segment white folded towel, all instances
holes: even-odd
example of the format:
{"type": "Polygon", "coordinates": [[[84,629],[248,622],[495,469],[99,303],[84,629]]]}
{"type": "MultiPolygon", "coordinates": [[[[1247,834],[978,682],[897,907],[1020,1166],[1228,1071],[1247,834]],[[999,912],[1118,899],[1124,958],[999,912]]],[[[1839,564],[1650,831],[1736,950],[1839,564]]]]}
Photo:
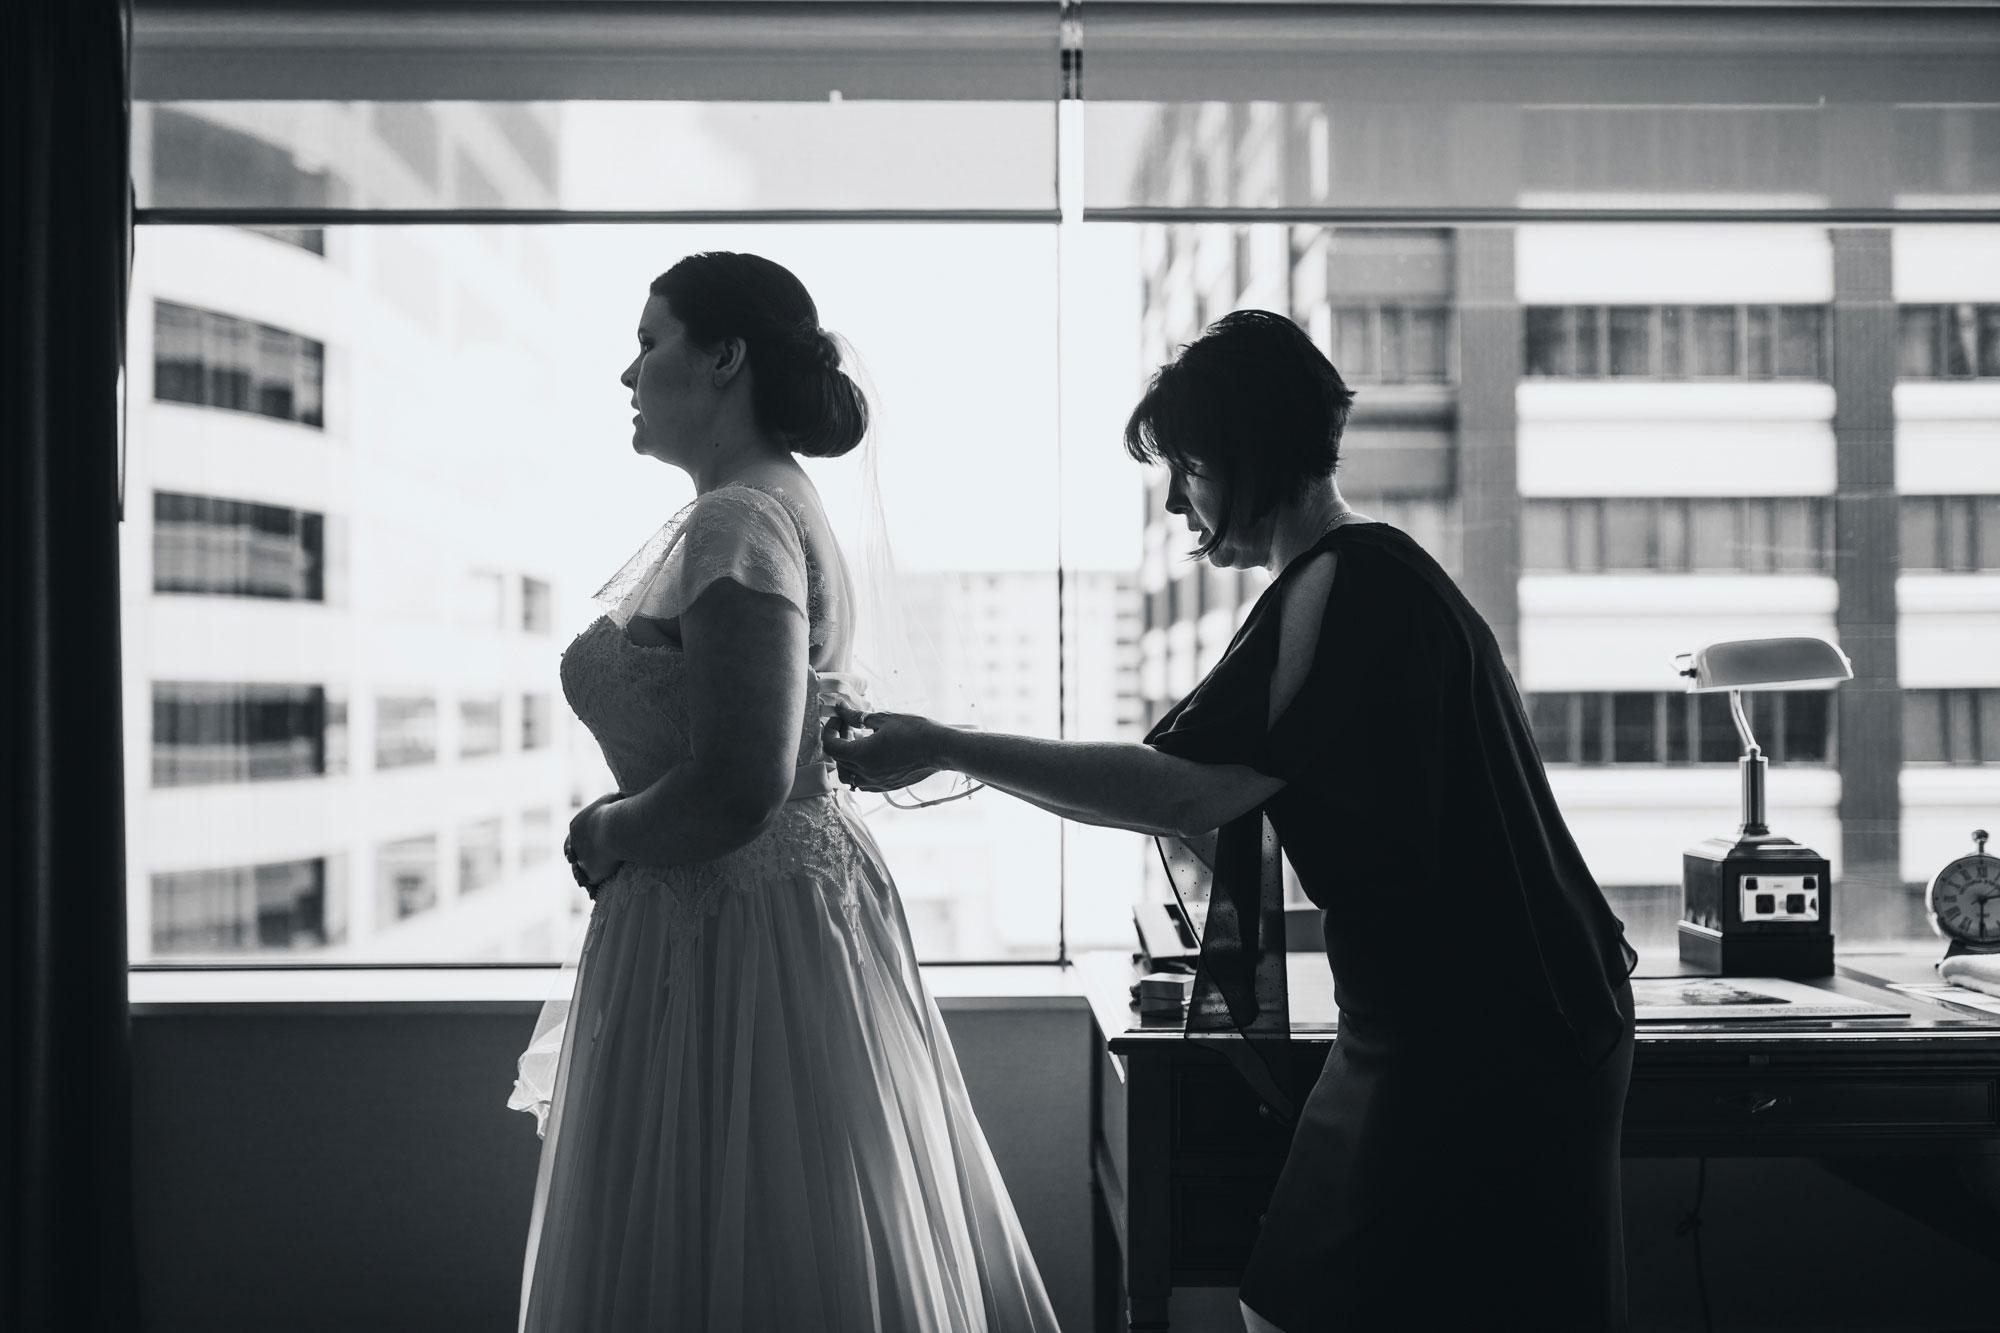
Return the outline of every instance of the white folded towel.
{"type": "Polygon", "coordinates": [[[1948,982],[1994,995],[2000,995],[2000,955],[1978,954],[1963,954],[1944,960],[1939,969],[1939,975],[1948,982]]]}

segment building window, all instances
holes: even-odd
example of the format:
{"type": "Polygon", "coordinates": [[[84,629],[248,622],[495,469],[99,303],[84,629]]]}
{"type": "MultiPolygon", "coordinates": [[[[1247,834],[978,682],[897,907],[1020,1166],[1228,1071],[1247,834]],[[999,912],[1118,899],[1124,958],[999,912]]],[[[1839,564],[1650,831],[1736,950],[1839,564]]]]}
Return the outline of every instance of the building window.
{"type": "Polygon", "coordinates": [[[330,942],[327,926],[327,863],[322,857],[288,862],[153,874],[151,878],[152,948],[158,954],[205,954],[322,947],[330,942]]]}
{"type": "Polygon", "coordinates": [[[1825,574],[1832,569],[1832,505],[1818,497],[1761,497],[1740,499],[1637,498],[1633,499],[1542,499],[1523,502],[1521,561],[1526,572],[1595,573],[1631,572],[1825,574]]]}
{"type": "Polygon", "coordinates": [[[461,577],[459,590],[458,623],[465,629],[491,631],[500,630],[505,624],[505,582],[501,574],[485,571],[469,571],[461,577]]]}
{"type": "Polygon", "coordinates": [[[1951,495],[1947,496],[1905,496],[1900,500],[1902,569],[1908,570],[1939,571],[1972,571],[2000,569],[2000,495],[1951,495]]]}
{"type": "Polygon", "coordinates": [[[551,585],[548,581],[524,575],[521,580],[521,608],[523,632],[534,634],[550,634],[553,630],[553,610],[551,585]]]}
{"type": "Polygon", "coordinates": [[[1904,690],[1904,756],[1907,763],[1967,765],[2000,763],[2000,689],[1982,688],[1904,690]]]}
{"type": "Polygon", "coordinates": [[[522,811],[520,820],[521,828],[520,864],[524,867],[534,866],[548,860],[552,854],[553,832],[553,811],[546,806],[522,811]]]}
{"type": "Polygon", "coordinates": [[[350,735],[348,723],[348,700],[339,693],[329,691],[325,700],[324,757],[324,773],[328,776],[344,775],[348,771],[350,747],[350,735]]]}
{"type": "Polygon", "coordinates": [[[499,753],[502,748],[502,702],[499,695],[485,698],[461,699],[460,706],[459,756],[463,758],[477,757],[499,753]]]}
{"type": "Polygon", "coordinates": [[[387,769],[434,763],[437,757],[437,721],[435,700],[427,696],[387,696],[376,700],[376,769],[387,769]]]}
{"type": "MultiPolygon", "coordinates": [[[[156,206],[192,207],[262,203],[286,207],[325,207],[338,203],[344,191],[339,180],[326,170],[306,171],[290,151],[214,121],[157,106],[151,114],[152,171],[150,203],[156,206]]],[[[245,228],[323,257],[325,232],[319,228],[253,226],[245,228]]]]}
{"type": "Polygon", "coordinates": [[[488,174],[473,157],[461,148],[456,154],[454,168],[456,203],[458,207],[474,209],[497,209],[507,207],[506,197],[488,174]]]}
{"type": "Polygon", "coordinates": [[[1914,193],[1993,193],[2000,190],[2000,121],[2000,110],[1990,106],[1897,106],[1894,112],[1896,139],[1894,156],[1898,189],[1914,193]]]}
{"type": "Polygon", "coordinates": [[[460,826],[458,840],[459,894],[471,893],[491,886],[500,880],[503,862],[502,839],[502,820],[497,817],[460,826]]]}
{"type": "Polygon", "coordinates": [[[435,192],[442,187],[442,134],[435,108],[430,104],[414,102],[380,102],[372,105],[372,116],[375,133],[427,188],[435,192]]]}
{"type": "MultiPolygon", "coordinates": [[[[1544,762],[1553,765],[1679,765],[1735,762],[1743,750],[1724,695],[1642,691],[1638,692],[1538,692],[1524,696],[1531,725],[1544,762]]],[[[1748,692],[1743,698],[1753,732],[1765,756],[1774,763],[1826,764],[1831,754],[1832,708],[1830,691],[1748,692]]]]}
{"type": "Polygon", "coordinates": [[[1332,343],[1328,354],[1345,381],[1358,384],[1447,383],[1451,377],[1452,312],[1450,306],[1376,303],[1335,306],[1332,310],[1332,343]]]}
{"type": "Polygon", "coordinates": [[[1524,366],[1529,377],[1568,378],[1825,380],[1828,361],[1826,307],[1816,305],[1752,306],[1531,306],[1524,309],[1524,366]]]}
{"type": "Polygon", "coordinates": [[[161,491],[154,494],[153,583],[155,592],[257,597],[284,600],[324,601],[324,518],[320,514],[251,502],[161,491]]]}
{"type": "Polygon", "coordinates": [[[1900,334],[1899,376],[1904,379],[1952,379],[2000,377],[2000,304],[1903,305],[1899,312],[1900,334]]]}
{"type": "Polygon", "coordinates": [[[377,848],[377,886],[376,919],[379,924],[395,922],[434,908],[438,900],[438,851],[436,835],[424,835],[381,843],[377,848]]]}
{"type": "Polygon", "coordinates": [[[514,103],[499,102],[488,105],[488,112],[519,158],[529,169],[542,187],[552,195],[557,191],[559,183],[559,147],[553,130],[536,108],[514,103]]]}
{"type": "Polygon", "coordinates": [[[155,399],[239,411],[316,427],[323,427],[324,344],[285,330],[218,313],[160,301],[155,302],[155,399]]]}
{"type": "Polygon", "coordinates": [[[152,781],[155,788],[264,781],[319,775],[325,773],[327,715],[324,689],[319,686],[249,683],[155,681],[152,688],[152,781]]]}
{"type": "Polygon", "coordinates": [[[527,693],[522,696],[522,726],[521,749],[532,750],[548,747],[552,739],[552,718],[549,695],[545,693],[527,693]]]}

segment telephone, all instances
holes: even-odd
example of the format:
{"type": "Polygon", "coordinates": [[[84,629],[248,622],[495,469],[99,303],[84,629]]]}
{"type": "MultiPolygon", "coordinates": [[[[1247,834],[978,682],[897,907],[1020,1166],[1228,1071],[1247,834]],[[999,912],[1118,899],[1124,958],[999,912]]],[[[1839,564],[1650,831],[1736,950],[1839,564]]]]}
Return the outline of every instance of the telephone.
{"type": "MultiPolygon", "coordinates": [[[[1137,903],[1133,909],[1142,971],[1192,971],[1199,957],[1199,932],[1202,922],[1199,917],[1191,922],[1178,902],[1155,902],[1137,903]]],[[[1193,909],[1198,913],[1204,913],[1204,904],[1193,909]]]]}

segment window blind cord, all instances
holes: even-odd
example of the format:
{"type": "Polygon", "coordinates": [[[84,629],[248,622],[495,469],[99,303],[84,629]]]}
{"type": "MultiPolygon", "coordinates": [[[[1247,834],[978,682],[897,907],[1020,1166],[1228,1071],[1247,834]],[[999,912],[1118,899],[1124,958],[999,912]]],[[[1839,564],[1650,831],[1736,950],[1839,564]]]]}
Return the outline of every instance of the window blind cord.
{"type": "Polygon", "coordinates": [[[1706,1157],[1698,1158],[1697,1184],[1694,1201],[1690,1210],[1675,1227],[1675,1237],[1692,1236],[1697,1292],[1701,1311],[1704,1333],[1713,1333],[1713,1324],[1706,1284],[1700,1230],[1703,1225],[1701,1210],[1705,1191],[1706,1157]]]}

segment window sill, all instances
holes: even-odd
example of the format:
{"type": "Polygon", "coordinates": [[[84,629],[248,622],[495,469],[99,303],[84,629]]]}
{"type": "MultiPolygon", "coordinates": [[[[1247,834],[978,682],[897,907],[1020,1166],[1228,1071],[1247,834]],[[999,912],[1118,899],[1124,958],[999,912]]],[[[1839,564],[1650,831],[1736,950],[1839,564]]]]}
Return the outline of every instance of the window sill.
{"type": "MultiPolygon", "coordinates": [[[[567,993],[575,975],[564,968],[506,966],[469,968],[181,968],[131,971],[128,977],[129,1007],[134,1016],[180,1015],[219,1010],[346,1014],[418,1006],[428,1011],[531,1015],[551,996],[567,993]]],[[[1083,1006],[1084,990],[1073,966],[1053,964],[921,967],[924,981],[943,1010],[985,1010],[1083,1006]]]]}

